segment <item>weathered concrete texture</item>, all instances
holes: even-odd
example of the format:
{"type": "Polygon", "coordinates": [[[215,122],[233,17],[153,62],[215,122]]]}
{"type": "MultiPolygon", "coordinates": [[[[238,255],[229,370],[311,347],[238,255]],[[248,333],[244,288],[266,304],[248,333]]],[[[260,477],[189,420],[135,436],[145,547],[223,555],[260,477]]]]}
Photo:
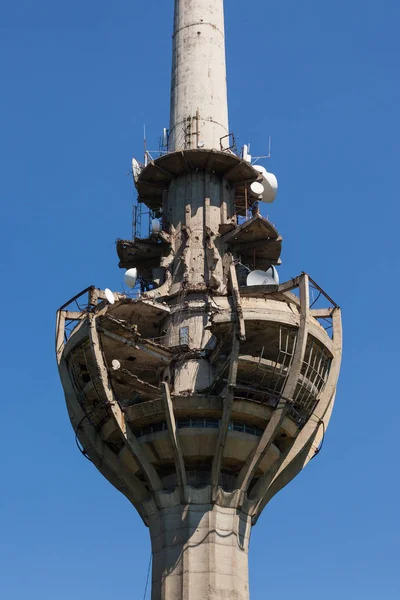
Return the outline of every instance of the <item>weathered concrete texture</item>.
{"type": "Polygon", "coordinates": [[[248,516],[233,508],[226,508],[209,504],[204,505],[188,504],[160,510],[149,521],[153,554],[152,600],[249,600],[248,582],[248,550],[251,524],[248,516]]]}
{"type": "Polygon", "coordinates": [[[70,418],[82,450],[107,479],[131,501],[150,529],[153,554],[152,600],[248,600],[248,551],[250,530],[271,498],[300,472],[318,450],[330,418],[340,366],[342,341],[340,309],[306,273],[281,285],[246,286],[247,272],[280,264],[282,239],[273,224],[259,215],[248,188],[260,176],[256,169],[227,147],[228,120],[224,38],[223,0],[175,0],[175,9],[169,150],[143,167],[135,179],[140,201],[160,218],[160,231],[143,240],[121,240],[117,245],[121,267],[137,267],[140,280],[152,286],[136,300],[114,293],[113,303],[101,289],[89,288],[86,309],[76,312],[77,295],[59,309],[57,319],[56,352],[70,418]],[[327,308],[316,307],[309,286],[330,302],[327,308]],[[331,320],[331,337],[318,319],[331,320]]]}
{"type": "Polygon", "coordinates": [[[169,150],[173,150],[202,147],[220,149],[220,138],[228,134],[228,118],[224,26],[223,0],[175,0],[175,9],[173,43],[173,55],[171,93],[171,112],[169,150]]]}

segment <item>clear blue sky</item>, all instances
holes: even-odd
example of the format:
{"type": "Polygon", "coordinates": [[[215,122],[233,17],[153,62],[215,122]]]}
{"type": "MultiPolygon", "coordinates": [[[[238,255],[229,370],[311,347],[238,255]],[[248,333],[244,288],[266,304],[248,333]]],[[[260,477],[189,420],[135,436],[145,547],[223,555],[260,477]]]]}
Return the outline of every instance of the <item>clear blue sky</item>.
{"type": "MultiPolygon", "coordinates": [[[[53,351],[55,309],[72,295],[90,284],[120,289],[123,274],[118,270],[114,239],[130,236],[133,186],[129,175],[131,157],[142,153],[143,122],[154,145],[168,118],[172,0],[150,2],[89,0],[64,3],[47,0],[3,2],[0,13],[1,81],[0,106],[1,280],[1,376],[2,458],[0,508],[0,596],[9,600],[103,600],[120,597],[142,600],[150,549],[147,532],[132,507],[77,451],[64,404],[53,351]]],[[[269,504],[253,532],[250,559],[251,600],[322,597],[326,600],[399,599],[399,478],[398,451],[399,393],[394,379],[398,376],[399,220],[399,38],[400,4],[395,0],[252,0],[226,0],[227,47],[231,127],[242,144],[250,140],[254,155],[265,152],[268,135],[273,135],[273,155],[267,166],[279,176],[279,196],[268,212],[284,237],[282,279],[307,270],[343,308],[345,351],[337,402],[321,455],[269,504]]]]}

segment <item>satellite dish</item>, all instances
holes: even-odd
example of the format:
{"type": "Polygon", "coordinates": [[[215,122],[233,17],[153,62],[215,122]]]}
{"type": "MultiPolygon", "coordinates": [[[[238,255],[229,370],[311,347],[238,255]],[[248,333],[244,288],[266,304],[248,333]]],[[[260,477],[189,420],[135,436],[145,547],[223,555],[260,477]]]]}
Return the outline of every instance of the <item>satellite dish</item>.
{"type": "Polygon", "coordinates": [[[112,366],[113,370],[119,370],[121,367],[121,363],[117,359],[113,359],[112,362],[112,366]]]}
{"type": "Polygon", "coordinates": [[[271,265],[266,271],[260,270],[255,270],[250,272],[247,277],[246,285],[250,287],[253,286],[270,285],[279,286],[279,276],[277,271],[275,267],[271,265]]]}
{"type": "Polygon", "coordinates": [[[125,272],[124,277],[124,281],[126,285],[130,288],[134,288],[135,285],[137,280],[137,269],[135,268],[130,268],[125,272]]]}
{"type": "Polygon", "coordinates": [[[264,187],[262,184],[262,183],[255,181],[257,182],[253,182],[250,186],[250,194],[255,197],[259,198],[264,192],[264,187]]]}
{"type": "Polygon", "coordinates": [[[276,176],[273,173],[267,172],[263,178],[263,182],[265,190],[262,200],[267,203],[272,203],[275,199],[277,192],[278,188],[278,184],[276,176]]]}
{"type": "Polygon", "coordinates": [[[152,219],[151,224],[152,233],[154,234],[159,233],[161,229],[161,225],[159,220],[157,219],[152,219]]]}
{"type": "Polygon", "coordinates": [[[132,171],[134,182],[136,183],[138,179],[139,175],[141,171],[141,168],[138,161],[134,158],[132,158],[132,171]]]}
{"type": "Polygon", "coordinates": [[[107,300],[110,304],[114,304],[115,302],[115,298],[113,293],[109,288],[105,288],[104,292],[107,300]]]}
{"type": "Polygon", "coordinates": [[[278,188],[278,184],[276,176],[272,173],[268,172],[262,165],[254,165],[254,169],[262,175],[262,184],[264,187],[264,191],[262,195],[262,201],[268,203],[272,203],[275,199],[278,188]]]}
{"type": "Polygon", "coordinates": [[[261,165],[257,164],[256,164],[254,165],[253,166],[254,170],[255,170],[263,175],[267,172],[265,167],[261,165]]]}

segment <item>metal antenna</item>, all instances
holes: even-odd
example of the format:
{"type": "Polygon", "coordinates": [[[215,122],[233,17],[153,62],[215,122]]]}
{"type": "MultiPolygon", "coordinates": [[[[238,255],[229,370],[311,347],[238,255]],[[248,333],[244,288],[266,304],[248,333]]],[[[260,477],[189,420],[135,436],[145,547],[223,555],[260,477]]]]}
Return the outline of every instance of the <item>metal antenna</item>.
{"type": "Polygon", "coordinates": [[[147,156],[147,147],[146,132],[146,128],[145,123],[143,127],[144,131],[143,145],[144,147],[144,165],[147,166],[148,159],[147,156]]]}

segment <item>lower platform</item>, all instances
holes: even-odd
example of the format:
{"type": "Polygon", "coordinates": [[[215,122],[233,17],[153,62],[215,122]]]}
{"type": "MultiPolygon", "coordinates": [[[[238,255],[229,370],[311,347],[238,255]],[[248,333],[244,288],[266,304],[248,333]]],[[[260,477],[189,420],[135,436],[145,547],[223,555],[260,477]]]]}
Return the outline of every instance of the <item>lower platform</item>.
{"type": "Polygon", "coordinates": [[[88,288],[89,302],[83,310],[77,296],[58,311],[56,350],[60,373],[72,425],[83,452],[115,487],[128,497],[148,525],[158,509],[171,507],[170,499],[178,497],[177,505],[196,505],[192,495],[207,490],[200,503],[239,509],[254,522],[270,499],[300,471],[317,452],[332,412],[341,356],[341,323],[339,307],[315,308],[315,301],[310,301],[308,276],[304,274],[270,293],[263,289],[256,295],[242,295],[237,287],[235,297],[200,293],[158,301],[146,298],[134,300],[117,294],[108,302],[100,289],[88,288]],[[318,319],[331,322],[331,335],[323,328],[318,319]],[[79,311],[69,311],[69,304],[78,304],[79,311]]]}

